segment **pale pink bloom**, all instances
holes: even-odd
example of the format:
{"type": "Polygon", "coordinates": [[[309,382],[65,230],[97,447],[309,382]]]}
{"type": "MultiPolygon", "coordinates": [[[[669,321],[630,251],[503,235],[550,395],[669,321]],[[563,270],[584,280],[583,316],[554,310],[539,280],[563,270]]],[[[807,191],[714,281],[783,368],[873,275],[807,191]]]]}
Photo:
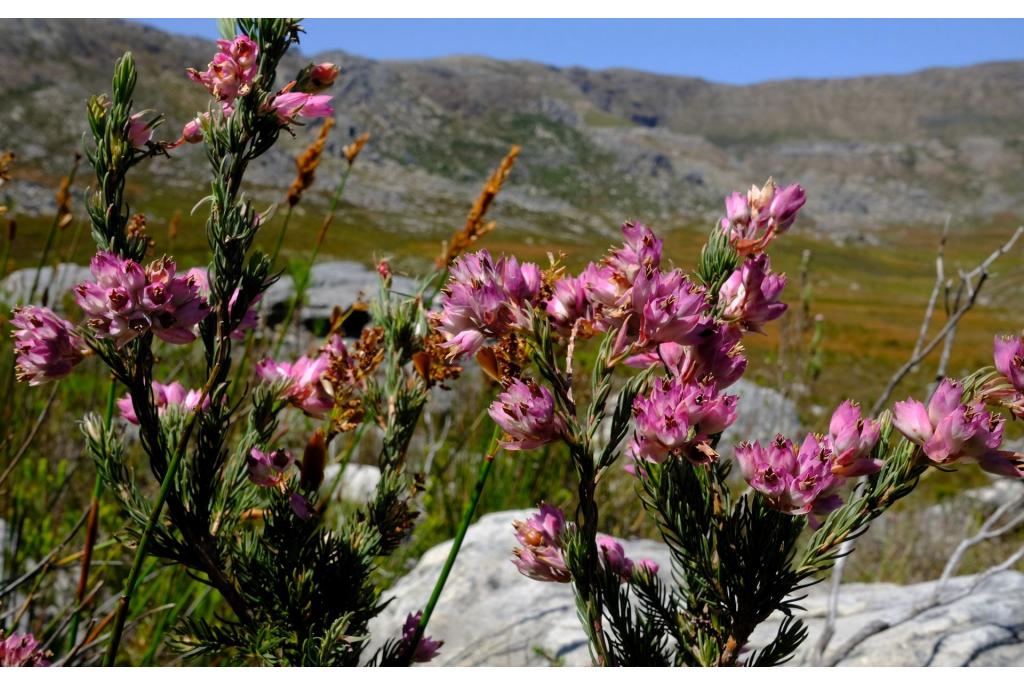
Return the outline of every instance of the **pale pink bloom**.
{"type": "Polygon", "coordinates": [[[590,308],[583,282],[580,277],[567,276],[558,280],[554,283],[552,295],[546,306],[546,312],[558,331],[567,334],[572,329],[577,320],[589,318],[590,308]]]}
{"type": "MultiPolygon", "coordinates": [[[[202,391],[194,389],[186,389],[181,383],[176,381],[166,385],[153,380],[152,385],[153,404],[159,415],[163,415],[168,406],[181,406],[187,411],[192,411],[198,406],[202,391]]],[[[138,425],[139,423],[130,394],[116,401],[118,408],[123,418],[133,424],[138,425]]],[[[208,408],[210,404],[210,397],[203,398],[202,409],[208,408]]]]}
{"type": "Polygon", "coordinates": [[[555,441],[562,435],[565,429],[564,423],[555,411],[553,397],[548,389],[531,380],[514,379],[489,407],[489,415],[505,432],[505,438],[499,443],[509,451],[532,449],[555,441]]]}
{"type": "Polygon", "coordinates": [[[148,114],[144,111],[135,114],[130,117],[127,136],[128,140],[133,147],[141,150],[145,148],[147,143],[151,140],[153,130],[149,123],[143,118],[148,114]]]}
{"type": "Polygon", "coordinates": [[[199,293],[199,287],[191,277],[176,276],[176,263],[166,258],[154,262],[144,269],[133,261],[121,258],[109,252],[100,252],[92,260],[90,267],[96,282],[84,282],[74,288],[75,300],[89,317],[88,324],[99,338],[112,338],[119,347],[149,330],[168,343],[179,344],[191,342],[196,338],[195,326],[211,313],[206,300],[199,293]]]}
{"type": "Polygon", "coordinates": [[[708,442],[713,435],[719,434],[735,421],[737,396],[720,395],[714,386],[688,382],[672,376],[657,379],[648,394],[637,396],[633,403],[634,423],[634,436],[628,447],[631,458],[660,463],[671,457],[684,457],[697,462],[705,461],[708,457],[704,452],[693,448],[701,443],[708,442]]]}
{"type": "Polygon", "coordinates": [[[774,224],[776,233],[780,234],[786,231],[794,222],[798,211],[806,204],[806,193],[800,185],[794,184],[785,187],[776,192],[769,206],[769,213],[774,224]]]}
{"type": "Polygon", "coordinates": [[[531,263],[520,264],[514,257],[503,257],[494,262],[486,250],[464,255],[451,265],[449,281],[440,298],[441,312],[433,317],[434,326],[447,338],[445,345],[453,356],[474,355],[488,339],[499,338],[513,330],[529,326],[529,313],[531,306],[538,303],[541,275],[539,267],[531,263]]]}
{"type": "Polygon", "coordinates": [[[642,570],[652,575],[656,575],[659,572],[660,568],[659,564],[653,560],[649,559],[642,559],[634,562],[634,570],[642,570]]]}
{"type": "Polygon", "coordinates": [[[672,341],[682,345],[692,345],[700,342],[710,327],[709,308],[704,289],[692,283],[679,269],[667,273],[642,271],[636,276],[631,293],[631,310],[630,325],[636,324],[639,344],[644,347],[672,341]]]}
{"type": "Polygon", "coordinates": [[[246,459],[247,474],[251,482],[261,487],[277,487],[287,480],[287,472],[294,462],[294,457],[287,450],[275,450],[268,453],[253,447],[246,459]]]}
{"type": "Polygon", "coordinates": [[[0,641],[0,667],[46,667],[50,665],[47,655],[41,648],[40,644],[31,633],[13,633],[0,641]]]}
{"type": "Polygon", "coordinates": [[[183,126],[182,135],[180,141],[192,144],[203,142],[204,136],[203,130],[204,116],[208,118],[208,115],[201,115],[191,120],[183,126]]]}
{"type": "Polygon", "coordinates": [[[634,564],[632,560],[627,557],[621,544],[612,537],[604,534],[598,533],[596,537],[596,541],[599,556],[603,566],[617,575],[624,583],[631,578],[634,564]]]}
{"type": "Polygon", "coordinates": [[[957,381],[945,379],[936,390],[927,406],[911,398],[904,402],[895,403],[893,413],[893,425],[910,441],[920,446],[925,456],[935,464],[946,465],[958,462],[977,462],[982,469],[1000,475],[1022,477],[1024,473],[1020,455],[999,449],[1002,441],[1004,424],[1003,418],[986,410],[981,402],[966,404],[963,399],[963,386],[957,381]]]}
{"type": "Polygon", "coordinates": [[[877,473],[882,467],[882,460],[871,458],[871,454],[880,436],[880,425],[878,421],[862,418],[860,406],[848,399],[840,405],[834,413],[830,422],[829,435],[834,454],[833,472],[844,477],[853,477],[877,473]]]}
{"type": "Polygon", "coordinates": [[[719,293],[719,301],[722,306],[722,319],[737,323],[747,330],[761,331],[763,324],[778,318],[785,312],[787,305],[778,300],[787,282],[786,276],[772,273],[768,255],[761,254],[746,259],[721,286],[719,293]]]}
{"type": "Polygon", "coordinates": [[[571,576],[565,564],[561,549],[561,537],[565,528],[565,516],[558,508],[542,503],[537,514],[524,521],[514,521],[515,535],[522,547],[514,550],[513,563],[523,575],[538,581],[569,583],[571,576]]]}
{"type": "Polygon", "coordinates": [[[301,116],[307,118],[313,118],[330,116],[334,111],[330,103],[332,96],[295,92],[288,92],[277,95],[271,103],[271,108],[276,112],[279,119],[283,122],[290,122],[301,116]]]}
{"type": "Polygon", "coordinates": [[[203,85],[212,95],[224,104],[231,105],[238,96],[247,94],[258,69],[258,45],[246,36],[238,36],[232,41],[218,40],[220,50],[209,64],[206,71],[200,72],[195,69],[188,69],[187,74],[192,80],[203,85]]]}
{"type": "Polygon", "coordinates": [[[605,263],[609,266],[627,282],[632,282],[641,272],[651,272],[659,269],[661,260],[663,241],[655,236],[653,232],[644,224],[633,222],[625,222],[621,229],[625,238],[625,243],[614,251],[605,259],[605,263]]]}
{"type": "Polygon", "coordinates": [[[744,443],[736,446],[735,453],[742,475],[751,487],[762,494],[771,507],[788,514],[797,515],[809,515],[812,526],[818,526],[820,517],[841,506],[841,500],[836,493],[843,483],[843,478],[833,473],[832,468],[834,457],[827,440],[809,433],[799,449],[792,442],[780,435],[766,448],[757,443],[744,443]]]}
{"type": "Polygon", "coordinates": [[[761,189],[754,185],[746,195],[736,192],[725,198],[726,217],[721,220],[722,228],[728,232],[731,242],[742,255],[763,253],[774,237],[787,231],[795,221],[797,213],[806,202],[806,194],[803,188],[795,184],[778,189],[770,179],[761,189]]]}
{"type": "Polygon", "coordinates": [[[264,359],[256,365],[256,372],[259,377],[268,382],[286,381],[283,391],[284,398],[308,415],[314,418],[323,418],[333,407],[333,399],[324,383],[324,374],[329,367],[330,359],[322,354],[314,358],[303,356],[293,363],[280,362],[270,359],[264,359]]]}
{"type": "Polygon", "coordinates": [[[996,336],[994,342],[994,360],[996,369],[1003,375],[1018,392],[1024,392],[1024,341],[1021,337],[1015,336],[1008,337],[996,336]]]}
{"type": "MultiPolygon", "coordinates": [[[[443,641],[435,640],[423,634],[420,639],[412,655],[412,661],[416,663],[424,663],[433,660],[438,654],[444,643],[443,641]]],[[[413,642],[419,624],[422,618],[422,610],[408,615],[403,627],[401,645],[407,649],[413,642]]]]}
{"type": "Polygon", "coordinates": [[[11,322],[16,358],[16,379],[35,385],[67,376],[82,359],[88,348],[71,323],[60,318],[48,308],[36,306],[14,308],[11,322]]]}

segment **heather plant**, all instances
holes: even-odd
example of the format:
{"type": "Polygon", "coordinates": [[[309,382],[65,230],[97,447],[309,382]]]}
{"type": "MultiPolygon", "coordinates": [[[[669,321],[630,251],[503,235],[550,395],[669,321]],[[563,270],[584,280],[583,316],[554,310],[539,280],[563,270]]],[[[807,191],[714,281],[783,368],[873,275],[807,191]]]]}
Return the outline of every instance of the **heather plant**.
{"type": "MultiPolygon", "coordinates": [[[[164,117],[132,109],[136,74],[130,53],[117,62],[110,96],[94,97],[87,108],[92,141],[86,153],[97,178],[87,204],[97,252],[90,264],[92,278],[74,287],[74,300],[84,315],[77,325],[36,304],[17,308],[12,319],[18,379],[33,386],[67,377],[89,357],[97,357],[113,377],[105,414],[88,413],[80,427],[98,475],[94,497],[113,496],[122,509],[134,555],[120,595],[107,620],[79,635],[77,607],[73,611],[62,661],[69,663],[109,625],[104,664],[116,664],[123,632],[154,560],[175,565],[216,592],[231,616],[192,613],[181,618],[174,641],[187,656],[207,655],[230,662],[293,665],[350,665],[428,660],[441,644],[426,638],[410,649],[407,629],[373,654],[367,653],[369,621],[383,608],[375,575],[378,564],[409,536],[417,516],[413,501],[419,485],[406,468],[406,453],[431,388],[459,372],[445,360],[427,323],[422,293],[394,293],[387,263],[380,266],[381,290],[372,307],[372,322],[351,349],[334,330],[316,351],[293,360],[264,358],[247,377],[234,348],[256,325],[256,305],[276,277],[271,258],[253,245],[268,220],[243,194],[246,168],[274,145],[281,133],[331,113],[330,96],[319,94],[339,73],[332,64],[311,65],[280,89],[277,65],[302,32],[295,20],[239,19],[204,72],[189,68],[188,76],[213,96],[208,112],[198,114],[172,143],[153,140],[164,117]],[[206,232],[211,260],[206,268],[183,272],[169,255],[144,264],[151,240],[132,222],[125,195],[127,175],[136,165],[186,144],[204,145],[211,175],[206,232]],[[383,437],[378,461],[382,475],[372,499],[336,523],[320,493],[331,444],[353,431],[357,442],[366,424],[376,425],[383,437]],[[192,388],[163,362],[170,346],[197,349],[201,383],[192,388]],[[136,435],[154,486],[137,472],[128,432],[136,435]]],[[[31,634],[6,637],[4,661],[44,664],[48,660],[31,634]]],[[[86,556],[96,535],[93,515],[86,556]]],[[[90,566],[83,561],[83,588],[90,566]]]]}
{"type": "Polygon", "coordinates": [[[1020,340],[997,338],[995,364],[961,380],[945,379],[926,403],[910,398],[873,418],[852,401],[843,402],[832,415],[825,433],[809,433],[799,441],[780,435],[768,444],[740,442],[726,431],[744,408],[728,390],[747,370],[742,337],[761,332],[784,313],[786,277],[773,271],[767,249],[792,226],[807,197],[799,184],[780,188],[771,182],[726,199],[726,217],[713,229],[692,273],[665,266],[661,240],[646,226],[632,221],[623,225],[624,243],[574,276],[556,264],[546,268],[481,251],[456,260],[433,321],[453,359],[472,355],[500,381],[503,389],[489,409],[505,451],[520,451],[563,443],[578,479],[575,508],[571,516],[547,502],[533,518],[515,523],[514,563],[522,574],[536,581],[570,583],[596,665],[776,665],[789,660],[808,633],[798,615],[800,591],[821,580],[843,552],[843,544],[863,534],[874,519],[912,492],[924,471],[973,462],[994,475],[1021,478],[1023,456],[1001,448],[1005,410],[1020,415],[1020,340]],[[617,467],[634,476],[636,495],[670,549],[672,573],[660,574],[654,561],[629,559],[619,543],[601,532],[601,485],[617,467]],[[777,610],[787,615],[774,637],[755,651],[748,644],[755,628],[777,610]],[[579,349],[595,347],[593,370],[585,379],[577,373],[579,349]],[[720,453],[723,433],[736,442],[729,457],[720,453]],[[735,464],[745,486],[729,478],[735,464]]]}

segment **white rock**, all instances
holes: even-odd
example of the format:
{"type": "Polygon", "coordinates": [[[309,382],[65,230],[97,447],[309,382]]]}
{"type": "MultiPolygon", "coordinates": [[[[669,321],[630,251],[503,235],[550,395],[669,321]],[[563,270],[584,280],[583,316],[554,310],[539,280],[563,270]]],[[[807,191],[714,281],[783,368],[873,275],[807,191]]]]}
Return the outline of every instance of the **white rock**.
{"type": "MultiPolygon", "coordinates": [[[[377,466],[349,463],[345,468],[336,496],[337,500],[360,504],[369,501],[373,496],[381,476],[381,472],[377,466]]],[[[340,468],[340,464],[329,464],[324,471],[324,478],[321,493],[326,495],[328,489],[332,486],[340,468]]]]}
{"type": "MultiPolygon", "coordinates": [[[[531,515],[530,509],[488,514],[471,527],[428,628],[428,635],[446,642],[433,665],[463,666],[478,665],[503,666],[547,665],[554,661],[566,665],[589,665],[588,643],[579,625],[571,589],[568,585],[532,581],[519,574],[510,560],[514,541],[511,522],[531,515]]],[[[1017,633],[1024,630],[1024,575],[1010,571],[993,576],[966,598],[926,611],[907,622],[870,638],[838,662],[842,665],[1024,665],[1024,648],[1017,633]]],[[[864,626],[875,620],[894,620],[931,595],[934,585],[853,584],[843,587],[835,636],[831,644],[832,652],[864,626]]],[[[370,626],[376,645],[399,634],[406,615],[424,607],[451,545],[447,542],[428,550],[411,572],[394,585],[386,595],[395,599],[370,626]]],[[[810,634],[793,663],[805,663],[821,629],[827,600],[827,583],[812,587],[803,603],[810,634]]],[[[660,564],[662,579],[669,580],[670,563],[667,548],[659,541],[637,540],[623,542],[627,555],[634,559],[651,558],[660,564]]],[[[751,647],[761,646],[773,637],[782,617],[773,617],[753,633],[751,647]]],[[[947,590],[953,597],[969,585],[969,577],[953,579],[947,590]]]]}

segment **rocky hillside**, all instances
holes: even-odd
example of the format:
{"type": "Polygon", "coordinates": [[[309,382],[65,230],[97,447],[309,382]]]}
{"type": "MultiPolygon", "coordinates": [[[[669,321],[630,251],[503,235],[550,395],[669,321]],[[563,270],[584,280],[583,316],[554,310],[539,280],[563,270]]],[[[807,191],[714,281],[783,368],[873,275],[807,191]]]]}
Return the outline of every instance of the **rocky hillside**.
{"type": "MultiPolygon", "coordinates": [[[[948,212],[967,218],[1017,211],[1024,197],[1024,62],[987,64],[963,69],[934,69],[906,76],[772,82],[740,87],[625,70],[592,71],[473,57],[458,57],[412,62],[374,61],[338,52],[314,56],[342,63],[345,72],[334,88],[340,125],[335,129],[334,150],[365,129],[374,134],[360,181],[347,197],[370,212],[387,217],[393,228],[430,230],[438,220],[449,222],[453,208],[465,206],[480,181],[513,142],[525,147],[508,194],[508,223],[525,231],[559,230],[569,235],[611,231],[623,217],[634,216],[661,223],[714,219],[723,193],[774,174],[785,181],[800,179],[815,199],[806,225],[829,233],[865,232],[887,224],[938,220],[948,212]]],[[[85,127],[82,103],[88,94],[107,89],[112,62],[125,50],[133,50],[141,69],[137,105],[166,111],[175,129],[206,102],[203,92],[183,77],[184,66],[204,66],[212,51],[209,43],[126,22],[102,20],[1,20],[0,37],[0,147],[14,149],[30,172],[27,191],[58,174],[85,127]]],[[[141,180],[164,192],[175,187],[198,196],[194,172],[204,163],[198,150],[188,150],[173,162],[153,165],[153,177],[141,180]]],[[[297,139],[277,150],[255,174],[273,200],[291,177],[290,157],[310,139],[302,130],[297,139]]],[[[39,185],[38,210],[44,210],[49,193],[39,185]]],[[[304,60],[296,55],[288,66],[298,68],[304,60]]]]}

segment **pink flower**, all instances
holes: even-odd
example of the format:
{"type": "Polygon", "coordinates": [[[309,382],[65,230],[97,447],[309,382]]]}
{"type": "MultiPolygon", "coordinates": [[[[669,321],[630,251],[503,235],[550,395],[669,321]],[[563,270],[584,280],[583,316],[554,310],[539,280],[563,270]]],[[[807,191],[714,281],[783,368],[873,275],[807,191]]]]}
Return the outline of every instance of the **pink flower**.
{"type": "Polygon", "coordinates": [[[531,263],[520,264],[514,257],[502,257],[495,262],[486,250],[464,255],[452,264],[448,283],[441,296],[441,313],[434,316],[434,325],[447,339],[445,345],[453,356],[475,354],[488,338],[499,338],[511,331],[528,326],[530,307],[537,303],[541,280],[540,268],[531,263]]]}
{"type": "Polygon", "coordinates": [[[638,326],[639,344],[645,346],[667,342],[673,342],[684,345],[692,345],[700,341],[710,325],[708,317],[709,310],[704,290],[693,284],[679,269],[666,273],[641,271],[635,280],[631,296],[633,316],[630,321],[636,321],[638,326]]]}
{"type": "Polygon", "coordinates": [[[768,256],[762,254],[745,259],[743,263],[723,284],[719,292],[719,301],[722,306],[722,318],[728,321],[737,322],[746,330],[761,331],[763,324],[778,318],[785,312],[787,305],[778,301],[787,281],[785,276],[772,273],[768,256]]]}
{"type": "Polygon", "coordinates": [[[147,143],[151,140],[153,130],[149,122],[145,121],[144,117],[148,112],[139,112],[130,117],[127,136],[128,140],[133,147],[141,150],[145,148],[147,143]]]}
{"type": "Polygon", "coordinates": [[[298,492],[292,492],[289,496],[289,504],[294,514],[299,518],[303,520],[309,520],[315,513],[313,507],[307,498],[298,492]]]}
{"type": "Polygon", "coordinates": [[[258,70],[258,45],[245,35],[236,37],[233,41],[221,40],[217,41],[220,50],[209,64],[206,72],[199,72],[195,69],[188,69],[187,74],[192,80],[203,85],[212,95],[224,104],[231,105],[239,95],[245,95],[249,90],[258,70]]]}
{"type": "Polygon", "coordinates": [[[181,138],[179,142],[184,142],[192,144],[203,142],[204,135],[203,130],[204,116],[208,118],[209,114],[199,116],[189,121],[183,128],[181,138]]]}
{"type": "Polygon", "coordinates": [[[286,472],[294,463],[294,459],[290,452],[283,450],[277,450],[267,453],[253,447],[246,459],[247,474],[251,482],[261,487],[278,487],[287,479],[286,472]]]}
{"type": "Polygon", "coordinates": [[[48,308],[36,306],[14,308],[11,322],[16,358],[16,379],[35,385],[67,376],[82,359],[88,348],[70,323],[60,318],[48,308]]]}
{"type": "MultiPolygon", "coordinates": [[[[425,663],[434,659],[445,642],[432,639],[424,634],[419,641],[412,656],[412,661],[416,663],[425,663]]],[[[422,610],[408,615],[403,627],[401,645],[408,648],[415,639],[416,632],[422,617],[422,610]]]]}
{"type": "MultiPolygon", "coordinates": [[[[176,381],[166,385],[153,381],[152,386],[153,402],[158,411],[158,415],[163,415],[168,406],[183,406],[186,411],[192,411],[198,406],[202,391],[193,389],[186,389],[181,383],[176,381]]],[[[117,401],[118,408],[123,418],[134,425],[139,424],[130,395],[127,395],[117,401]]],[[[210,397],[203,398],[202,409],[208,408],[210,404],[210,397]]]]}
{"type": "Polygon", "coordinates": [[[780,435],[766,448],[757,443],[744,443],[735,447],[735,454],[743,476],[750,486],[764,496],[771,507],[791,515],[809,515],[812,527],[818,527],[818,516],[824,515],[841,506],[841,499],[835,494],[844,480],[832,471],[834,456],[827,440],[809,433],[798,451],[793,442],[780,435]]]}
{"type": "Polygon", "coordinates": [[[638,560],[634,565],[634,571],[641,570],[652,575],[656,575],[659,572],[660,568],[659,564],[653,560],[647,559],[638,560]]]}
{"type": "Polygon", "coordinates": [[[563,559],[560,539],[565,527],[565,518],[563,513],[555,507],[542,503],[537,514],[525,521],[515,521],[513,525],[516,531],[515,535],[522,547],[514,550],[513,563],[523,575],[538,581],[568,583],[572,579],[563,559]]]}
{"type": "Polygon", "coordinates": [[[844,477],[853,477],[877,473],[883,465],[881,460],[871,458],[871,453],[880,436],[880,426],[877,421],[862,418],[860,406],[848,399],[840,405],[832,416],[829,428],[829,436],[834,454],[833,472],[844,477]]]}
{"type": "Polygon", "coordinates": [[[511,451],[531,449],[550,443],[558,439],[565,429],[562,419],[555,414],[554,400],[549,390],[531,380],[524,381],[514,378],[508,386],[489,407],[489,415],[505,432],[505,438],[500,444],[506,449],[511,451]]]}
{"type": "Polygon", "coordinates": [[[262,379],[268,382],[284,381],[283,395],[286,400],[313,418],[323,418],[333,407],[333,400],[324,383],[324,373],[329,368],[330,360],[328,356],[322,354],[314,358],[303,356],[293,363],[279,362],[269,359],[265,359],[256,365],[256,373],[262,379]]]}
{"type": "Polygon", "coordinates": [[[589,318],[590,310],[583,281],[580,277],[567,276],[555,282],[551,299],[547,302],[546,311],[556,328],[565,335],[570,331],[577,320],[589,318]]]}
{"type": "Polygon", "coordinates": [[[722,228],[729,233],[730,241],[740,254],[745,256],[764,252],[774,237],[787,231],[794,222],[798,211],[806,202],[806,192],[797,183],[778,190],[771,178],[762,188],[752,187],[745,196],[735,191],[725,199],[726,217],[721,220],[722,228]]]}
{"type": "Polygon", "coordinates": [[[149,330],[159,338],[173,344],[182,344],[194,341],[196,334],[193,328],[211,312],[207,303],[199,293],[199,287],[191,277],[175,276],[176,264],[167,258],[155,261],[144,269],[138,264],[109,252],[99,252],[91,261],[91,270],[96,281],[80,283],[74,290],[76,301],[90,318],[88,323],[98,337],[113,339],[119,347],[149,330]]]}
{"type": "Polygon", "coordinates": [[[620,577],[623,582],[628,581],[632,575],[634,562],[626,556],[622,545],[612,537],[604,534],[598,533],[596,537],[596,541],[599,556],[603,565],[608,569],[620,577]]]}
{"type": "Polygon", "coordinates": [[[1003,375],[1018,392],[1024,392],[1024,340],[1020,337],[1006,337],[996,336],[994,342],[994,360],[996,369],[1003,375]]]}
{"type": "Polygon", "coordinates": [[[894,403],[893,424],[907,439],[921,447],[925,456],[933,463],[947,465],[958,461],[978,463],[982,469],[1000,475],[1022,477],[1024,473],[1020,455],[998,449],[1002,441],[1004,421],[1001,417],[985,410],[981,402],[966,404],[963,400],[963,386],[957,381],[945,378],[936,390],[927,406],[911,398],[904,402],[894,403]]]}
{"type": "Polygon", "coordinates": [[[50,662],[45,658],[47,654],[42,651],[39,643],[31,633],[12,633],[6,639],[0,640],[0,667],[45,667],[50,666],[50,662]]]}
{"type": "Polygon", "coordinates": [[[622,246],[614,251],[606,258],[605,263],[609,266],[629,284],[641,273],[657,271],[660,265],[663,241],[657,238],[647,226],[634,222],[625,222],[621,229],[626,240],[622,246]]]}
{"type": "Polygon", "coordinates": [[[309,72],[308,77],[308,90],[312,93],[318,93],[332,86],[340,72],[340,66],[326,62],[315,65],[309,72]]]}
{"type": "Polygon", "coordinates": [[[699,444],[709,441],[713,435],[718,434],[734,422],[736,417],[735,407],[738,397],[729,395],[719,395],[716,387],[683,381],[673,376],[657,379],[648,395],[639,395],[634,401],[634,436],[627,449],[633,458],[660,463],[671,457],[685,457],[694,461],[704,461],[708,458],[704,452],[694,449],[699,444]]]}
{"type": "Polygon", "coordinates": [[[313,118],[330,116],[334,110],[330,103],[332,96],[293,92],[286,92],[276,96],[271,104],[271,108],[276,112],[279,119],[283,122],[290,122],[300,116],[308,118],[313,118]]]}
{"type": "Polygon", "coordinates": [[[672,342],[661,343],[656,348],[628,358],[625,363],[630,366],[643,368],[662,363],[668,372],[686,382],[695,381],[723,389],[735,383],[744,374],[748,360],[743,356],[742,333],[738,328],[722,323],[716,323],[713,328],[704,331],[699,343],[692,345],[682,345],[672,342]]]}

